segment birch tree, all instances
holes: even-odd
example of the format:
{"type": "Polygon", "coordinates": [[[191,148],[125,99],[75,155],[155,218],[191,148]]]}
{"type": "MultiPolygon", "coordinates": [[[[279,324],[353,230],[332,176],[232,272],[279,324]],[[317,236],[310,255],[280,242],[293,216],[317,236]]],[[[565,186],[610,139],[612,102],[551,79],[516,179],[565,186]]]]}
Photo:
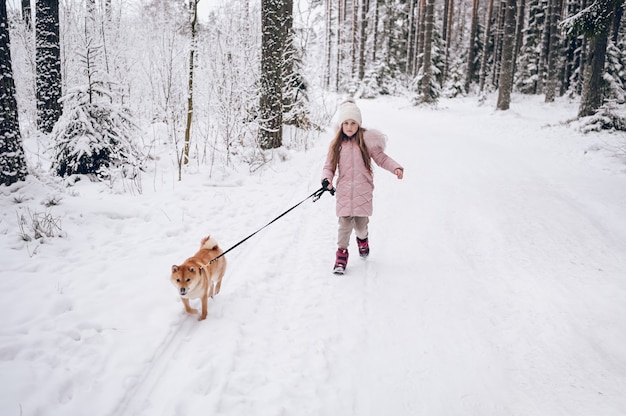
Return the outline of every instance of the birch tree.
{"type": "MultiPolygon", "coordinates": [[[[191,130],[194,110],[193,105],[194,79],[194,61],[197,44],[197,10],[198,0],[191,0],[189,4],[191,19],[190,25],[191,33],[191,42],[189,50],[188,88],[187,93],[187,109],[186,120],[185,137],[183,153],[181,156],[183,164],[187,165],[189,161],[189,156],[191,141],[191,130]]],[[[181,178],[181,172],[180,168],[181,164],[179,161],[179,181],[181,178]]]]}

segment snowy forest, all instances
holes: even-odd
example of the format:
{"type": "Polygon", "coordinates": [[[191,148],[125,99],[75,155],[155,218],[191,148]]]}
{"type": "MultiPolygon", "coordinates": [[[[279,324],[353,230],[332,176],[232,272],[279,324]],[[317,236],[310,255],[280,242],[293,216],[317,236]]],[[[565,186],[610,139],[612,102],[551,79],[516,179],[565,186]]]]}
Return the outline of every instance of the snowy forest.
{"type": "Polygon", "coordinates": [[[625,100],[626,42],[622,0],[346,0],[306,1],[278,0],[214,2],[202,9],[204,0],[73,1],[69,0],[6,0],[0,5],[1,149],[2,183],[9,184],[22,179],[31,171],[44,168],[63,178],[85,173],[104,180],[135,177],[151,160],[156,139],[173,147],[181,180],[186,165],[203,164],[218,169],[241,163],[253,171],[275,156],[275,148],[307,148],[312,133],[325,126],[334,108],[326,100],[334,94],[364,98],[392,95],[410,96],[414,105],[436,105],[439,97],[476,96],[478,102],[488,93],[498,92],[497,110],[509,109],[511,92],[544,95],[547,103],[564,94],[580,101],[578,117],[586,117],[585,129],[626,129],[621,109],[625,100]],[[35,143],[28,146],[39,166],[27,166],[22,141],[35,143]]]}
{"type": "MultiPolygon", "coordinates": [[[[626,92],[626,27],[621,0],[0,0],[0,416],[242,416],[369,416],[626,415],[626,92]],[[337,106],[351,97],[359,107],[364,129],[382,133],[385,154],[403,167],[402,179],[372,162],[373,212],[367,230],[369,256],[359,256],[357,235],[350,235],[349,247],[338,247],[337,195],[319,190],[330,147],[339,143],[337,106]],[[219,296],[192,299],[188,310],[171,271],[195,253],[207,235],[226,253],[227,267],[219,296]],[[351,251],[344,276],[333,274],[337,248],[351,251]]],[[[348,168],[330,178],[336,187],[348,168]]]]}

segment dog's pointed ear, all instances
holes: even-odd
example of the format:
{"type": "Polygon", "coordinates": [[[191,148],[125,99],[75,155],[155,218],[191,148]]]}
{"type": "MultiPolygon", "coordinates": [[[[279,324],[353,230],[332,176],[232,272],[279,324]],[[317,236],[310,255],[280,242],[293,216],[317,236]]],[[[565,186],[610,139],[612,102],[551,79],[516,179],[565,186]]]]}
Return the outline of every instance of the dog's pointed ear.
{"type": "Polygon", "coordinates": [[[191,273],[195,273],[195,267],[191,266],[190,268],[189,266],[189,270],[191,273]]]}
{"type": "Polygon", "coordinates": [[[178,271],[179,270],[179,266],[175,265],[173,265],[172,268],[172,273],[174,273],[178,271]]]}

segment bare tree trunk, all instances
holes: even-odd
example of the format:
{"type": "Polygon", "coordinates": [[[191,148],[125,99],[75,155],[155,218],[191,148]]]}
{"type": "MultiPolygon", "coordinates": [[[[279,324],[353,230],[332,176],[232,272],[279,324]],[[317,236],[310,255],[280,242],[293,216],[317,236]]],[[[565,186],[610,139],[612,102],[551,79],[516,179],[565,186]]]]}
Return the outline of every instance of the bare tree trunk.
{"type": "Polygon", "coordinates": [[[378,29],[380,14],[379,10],[380,8],[381,2],[384,0],[374,0],[376,5],[374,23],[374,35],[373,44],[372,61],[375,65],[377,58],[378,42],[379,38],[378,33],[378,29]]]}
{"type": "MultiPolygon", "coordinates": [[[[546,10],[546,17],[544,23],[544,30],[542,35],[541,50],[540,58],[539,63],[539,67],[537,73],[537,92],[539,93],[544,92],[545,85],[546,79],[547,65],[550,48],[550,30],[551,28],[549,14],[546,10]]],[[[549,10],[549,4],[548,7],[549,10]]]]}
{"type": "Polygon", "coordinates": [[[505,24],[506,2],[508,0],[501,0],[499,3],[497,17],[497,25],[494,38],[494,56],[492,66],[492,84],[496,89],[498,87],[502,57],[502,51],[504,28],[505,24]]]}
{"type": "Polygon", "coordinates": [[[112,4],[112,0],[104,0],[104,4],[105,16],[107,22],[111,22],[113,17],[113,11],[112,4]]]}
{"type": "Polygon", "coordinates": [[[259,141],[261,148],[266,149],[276,148],[282,146],[282,114],[282,47],[280,43],[282,38],[281,29],[282,25],[281,14],[283,7],[283,0],[262,0],[261,7],[262,30],[260,96],[259,123],[259,141]]]}
{"type": "Polygon", "coordinates": [[[298,125],[299,121],[295,113],[292,111],[298,100],[298,94],[302,85],[296,68],[293,32],[293,0],[283,0],[281,13],[282,19],[281,34],[282,60],[283,70],[282,68],[283,102],[283,123],[289,124],[298,125]]]}
{"type": "Polygon", "coordinates": [[[579,107],[578,116],[583,117],[593,115],[603,103],[604,92],[602,85],[602,79],[606,57],[606,52],[608,41],[608,33],[605,32],[589,40],[586,69],[584,76],[581,102],[579,107]]]}
{"type": "Polygon", "coordinates": [[[365,49],[367,34],[366,36],[367,22],[367,15],[369,8],[369,0],[361,0],[361,8],[360,27],[359,62],[359,66],[358,77],[359,81],[363,81],[365,73],[365,49]]]}
{"type": "Polygon", "coordinates": [[[407,40],[406,58],[407,62],[405,74],[411,74],[413,70],[413,59],[414,45],[416,36],[415,23],[416,8],[417,0],[410,0],[409,12],[409,16],[407,34],[408,39],[407,40]]]}
{"type": "Polygon", "coordinates": [[[332,0],[326,0],[326,63],[324,73],[324,85],[326,89],[330,88],[330,80],[332,41],[332,0]]]}
{"type": "Polygon", "coordinates": [[[559,60],[559,31],[558,26],[561,14],[561,0],[550,0],[549,5],[549,9],[548,22],[550,29],[549,49],[547,69],[547,77],[545,87],[545,102],[554,102],[556,96],[557,70],[557,63],[559,60]]]}
{"type": "Polygon", "coordinates": [[[475,76],[474,71],[474,62],[476,58],[476,45],[478,33],[478,16],[479,0],[473,0],[472,12],[469,41],[468,58],[466,76],[464,88],[467,93],[470,91],[470,87],[471,83],[475,76]]]}
{"type": "Polygon", "coordinates": [[[448,37],[449,19],[450,14],[449,10],[451,5],[452,0],[444,0],[443,20],[442,31],[442,39],[445,43],[448,40],[449,36],[448,37]]]}
{"type": "Polygon", "coordinates": [[[586,34],[589,42],[589,48],[587,56],[587,62],[583,82],[582,95],[578,113],[579,118],[592,115],[602,106],[604,100],[605,88],[603,88],[603,77],[605,70],[606,53],[610,32],[615,16],[615,11],[625,2],[622,0],[600,0],[595,13],[588,17],[588,22],[592,22],[592,26],[586,34]]]}
{"type": "Polygon", "coordinates": [[[13,75],[10,46],[10,39],[6,1],[0,1],[0,106],[1,110],[0,117],[0,184],[9,185],[25,179],[28,174],[24,151],[22,144],[19,123],[17,104],[15,97],[15,85],[13,75]]]}
{"type": "Polygon", "coordinates": [[[60,100],[62,94],[61,87],[62,83],[60,55],[59,22],[59,5],[58,0],[37,0],[36,7],[35,35],[36,39],[36,76],[37,98],[37,128],[44,133],[50,133],[63,112],[60,100]]]}
{"type": "Polygon", "coordinates": [[[357,73],[357,56],[358,34],[358,15],[357,0],[352,0],[352,7],[351,20],[352,24],[351,47],[351,79],[353,80],[357,73]]]}
{"type": "Polygon", "coordinates": [[[510,100],[513,82],[513,59],[515,43],[515,16],[517,7],[516,0],[506,0],[506,6],[502,53],[502,62],[499,83],[499,90],[497,106],[497,110],[508,110],[510,105],[510,100]]]}
{"type": "MultiPolygon", "coordinates": [[[[576,87],[576,92],[582,95],[582,93],[584,86],[586,69],[588,58],[589,45],[588,44],[588,38],[585,36],[583,36],[580,48],[580,58],[579,76],[578,83],[576,87]]],[[[581,8],[583,9],[587,7],[588,3],[587,0],[582,0],[581,8]]]]}
{"type": "Polygon", "coordinates": [[[342,33],[343,15],[342,4],[343,0],[337,0],[338,7],[337,26],[337,33],[336,46],[337,50],[336,61],[336,70],[335,87],[335,91],[339,91],[340,76],[340,72],[342,57],[342,33]]]}
{"type": "Polygon", "coordinates": [[[483,48],[483,53],[481,61],[480,75],[479,86],[480,91],[483,92],[487,76],[487,70],[489,58],[488,50],[489,40],[491,36],[491,25],[493,10],[493,6],[494,0],[489,0],[489,4],[488,11],[485,22],[485,28],[483,48]]]}
{"type": "MultiPolygon", "coordinates": [[[[190,28],[191,30],[191,41],[189,53],[188,91],[187,94],[187,111],[184,147],[182,161],[184,165],[187,165],[189,161],[189,157],[191,140],[191,131],[193,115],[193,89],[194,85],[193,81],[194,77],[194,61],[197,39],[196,41],[197,33],[196,27],[197,21],[197,5],[199,0],[191,0],[189,4],[191,16],[192,16],[190,28]]],[[[179,172],[179,181],[180,179],[180,170],[179,172]]]]}
{"type": "Polygon", "coordinates": [[[417,101],[425,103],[433,103],[436,99],[431,90],[432,78],[432,47],[433,39],[434,17],[434,4],[435,0],[427,0],[426,7],[424,27],[424,47],[423,68],[422,66],[423,75],[420,84],[420,94],[417,101]]]}
{"type": "Polygon", "coordinates": [[[613,44],[617,45],[619,41],[620,27],[622,19],[624,12],[624,4],[623,2],[617,5],[615,12],[615,16],[613,20],[613,23],[611,31],[611,39],[613,44]]]}
{"type": "Polygon", "coordinates": [[[30,30],[32,26],[31,25],[32,18],[31,9],[31,4],[30,0],[21,0],[22,15],[25,25],[28,30],[30,30]]]}
{"type": "Polygon", "coordinates": [[[443,78],[444,82],[447,78],[449,63],[449,46],[451,42],[452,36],[452,28],[454,8],[454,0],[448,0],[449,5],[448,8],[446,30],[447,35],[445,39],[445,57],[443,78]]]}
{"type": "Polygon", "coordinates": [[[413,55],[412,70],[411,75],[415,77],[421,64],[420,63],[421,58],[419,55],[422,53],[423,37],[422,25],[423,21],[423,15],[422,11],[425,9],[425,4],[424,0],[418,0],[416,5],[417,9],[415,13],[416,17],[414,27],[415,25],[415,37],[413,55]]]}
{"type": "Polygon", "coordinates": [[[516,37],[514,53],[513,62],[513,75],[516,71],[517,58],[522,45],[523,39],[523,35],[525,16],[525,5],[527,0],[521,0],[520,2],[517,18],[516,33],[516,37]]]}
{"type": "Polygon", "coordinates": [[[416,64],[416,73],[422,67],[424,50],[425,36],[425,27],[426,3],[427,0],[420,0],[420,5],[418,27],[418,36],[416,54],[417,61],[416,64]]]}

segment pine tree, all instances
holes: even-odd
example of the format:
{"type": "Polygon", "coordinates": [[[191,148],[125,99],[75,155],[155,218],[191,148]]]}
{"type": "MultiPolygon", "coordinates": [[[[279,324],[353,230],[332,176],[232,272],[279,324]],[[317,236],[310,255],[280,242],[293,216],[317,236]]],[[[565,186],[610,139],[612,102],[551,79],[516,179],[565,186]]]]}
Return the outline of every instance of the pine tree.
{"type": "Polygon", "coordinates": [[[88,28],[90,23],[86,22],[84,42],[84,51],[75,51],[79,59],[78,64],[84,77],[81,85],[71,88],[61,100],[64,105],[64,111],[51,132],[53,143],[52,169],[59,175],[64,177],[76,174],[85,174],[104,179],[112,179],[119,172],[125,177],[134,177],[142,167],[143,157],[134,142],[136,135],[136,125],[129,111],[115,104],[114,93],[109,90],[106,70],[102,67],[103,45],[92,38],[93,33],[88,28]]]}
{"type": "Polygon", "coordinates": [[[538,94],[538,81],[540,77],[540,66],[541,56],[540,52],[542,36],[545,24],[545,20],[546,0],[531,0],[528,6],[529,12],[528,24],[523,37],[523,44],[520,50],[517,67],[518,68],[516,86],[521,93],[530,94],[538,94]]]}
{"type": "Polygon", "coordinates": [[[311,125],[307,103],[307,85],[302,74],[302,56],[303,52],[300,48],[296,48],[295,36],[293,24],[293,0],[285,0],[283,4],[283,26],[282,31],[283,41],[281,42],[283,47],[282,91],[283,103],[283,122],[288,125],[293,125],[297,127],[306,129],[310,127],[311,125]]]}
{"type": "MultiPolygon", "coordinates": [[[[565,36],[563,41],[564,45],[564,60],[562,94],[569,93],[571,95],[579,95],[581,91],[582,82],[582,74],[584,58],[584,38],[581,34],[576,36],[565,36]]],[[[572,16],[577,14],[581,7],[580,0],[576,1],[567,1],[566,16],[572,16]]]]}
{"type": "Polygon", "coordinates": [[[609,34],[613,24],[616,10],[624,4],[624,0],[595,0],[589,6],[577,14],[567,19],[564,24],[570,35],[576,35],[581,33],[589,40],[586,69],[584,74],[582,94],[578,113],[579,117],[591,116],[602,106],[606,90],[603,78],[609,34]]]}
{"type": "Polygon", "coordinates": [[[18,181],[24,180],[28,172],[20,134],[19,123],[11,58],[9,29],[6,5],[6,1],[0,1],[0,126],[0,184],[9,185],[18,181]]]}
{"type": "Polygon", "coordinates": [[[626,46],[623,41],[617,45],[610,41],[607,48],[607,52],[606,73],[604,78],[607,84],[607,94],[606,98],[620,104],[624,104],[626,101],[626,46]]]}

